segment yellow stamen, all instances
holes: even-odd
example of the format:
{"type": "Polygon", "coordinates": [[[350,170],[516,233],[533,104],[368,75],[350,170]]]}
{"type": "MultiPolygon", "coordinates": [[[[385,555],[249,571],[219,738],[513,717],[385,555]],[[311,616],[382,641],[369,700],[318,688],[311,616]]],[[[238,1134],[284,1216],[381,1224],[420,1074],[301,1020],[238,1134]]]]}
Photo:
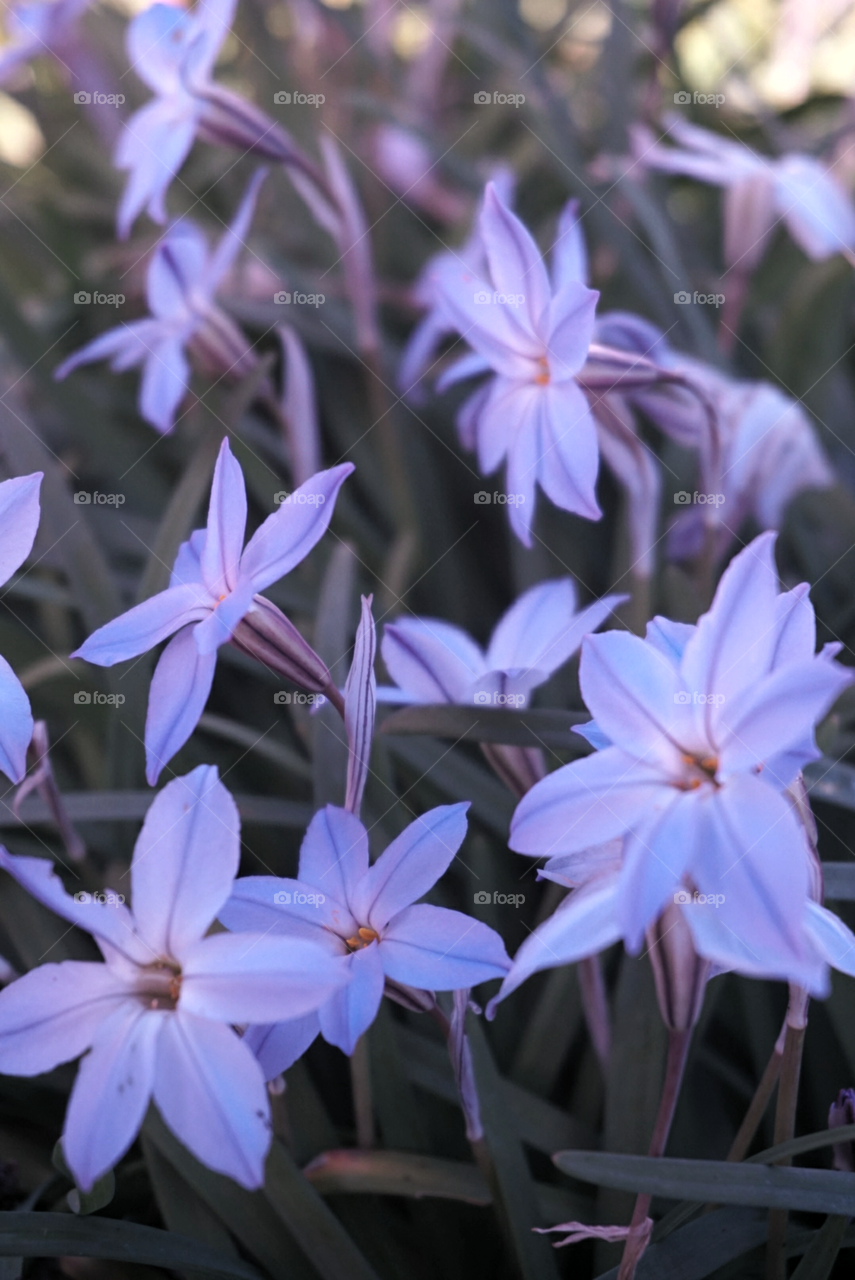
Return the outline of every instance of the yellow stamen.
{"type": "Polygon", "coordinates": [[[550,381],[550,374],[548,362],[545,358],[539,358],[537,362],[539,371],[534,378],[534,382],[539,385],[547,385],[550,381]]]}
{"type": "Polygon", "coordinates": [[[362,949],[374,942],[379,940],[379,934],[373,929],[366,927],[360,927],[356,935],[345,940],[348,947],[351,951],[362,949]]]}

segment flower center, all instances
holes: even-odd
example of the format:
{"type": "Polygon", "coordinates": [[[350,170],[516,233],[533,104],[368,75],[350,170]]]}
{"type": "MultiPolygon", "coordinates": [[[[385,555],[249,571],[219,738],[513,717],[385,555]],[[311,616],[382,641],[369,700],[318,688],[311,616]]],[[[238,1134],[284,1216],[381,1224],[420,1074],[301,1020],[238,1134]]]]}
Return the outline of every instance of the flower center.
{"type": "Polygon", "coordinates": [[[181,972],[179,967],[168,961],[160,961],[152,965],[141,968],[138,993],[144,1004],[152,1010],[173,1010],[177,1007],[181,986],[181,972]]]}
{"type": "Polygon", "coordinates": [[[550,373],[548,361],[545,357],[540,357],[537,361],[538,372],[534,375],[534,382],[539,385],[547,385],[550,381],[550,373]]]}
{"type": "Polygon", "coordinates": [[[354,952],[364,948],[372,943],[379,940],[379,934],[373,929],[366,927],[360,927],[356,935],[350,938],[345,939],[346,944],[350,951],[354,952]]]}
{"type": "Polygon", "coordinates": [[[716,778],[718,759],[714,756],[701,756],[684,753],[682,759],[689,769],[688,775],[678,784],[679,790],[690,791],[698,789],[703,783],[712,782],[715,786],[719,785],[716,778]]]}

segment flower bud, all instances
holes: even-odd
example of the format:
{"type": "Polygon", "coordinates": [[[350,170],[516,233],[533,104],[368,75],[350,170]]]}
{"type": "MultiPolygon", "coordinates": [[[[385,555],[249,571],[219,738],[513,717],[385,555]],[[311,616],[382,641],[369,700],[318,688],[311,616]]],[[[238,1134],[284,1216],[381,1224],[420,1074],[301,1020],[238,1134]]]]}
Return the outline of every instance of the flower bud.
{"type": "Polygon", "coordinates": [[[301,173],[325,190],[326,183],[319,169],[300,149],[288,133],[277,123],[257,107],[221,85],[206,82],[203,86],[195,86],[195,97],[201,108],[198,120],[198,138],[212,145],[231,147],[283,164],[301,173]]]}
{"type": "Polygon", "coordinates": [[[251,609],[234,629],[230,644],[308,692],[329,694],[332,683],[330,672],[322,660],[283,613],[266,598],[256,595],[251,609]]]}
{"type": "MultiPolygon", "coordinates": [[[[837,1128],[855,1123],[855,1089],[841,1089],[835,1102],[829,1110],[828,1128],[837,1128]]],[[[849,1141],[833,1145],[833,1166],[836,1170],[855,1173],[855,1142],[849,1141]]]]}
{"type": "Polygon", "coordinates": [[[258,363],[258,358],[240,329],[225,312],[215,305],[208,305],[201,314],[200,320],[188,343],[188,348],[200,372],[215,378],[227,377],[232,380],[239,380],[253,372],[258,363]]]}
{"type": "Polygon", "coordinates": [[[710,964],[696,954],[689,928],[678,905],[670,903],[647,932],[647,940],[660,1010],[666,1026],[673,1031],[688,1031],[696,1024],[701,1010],[710,964]]]}

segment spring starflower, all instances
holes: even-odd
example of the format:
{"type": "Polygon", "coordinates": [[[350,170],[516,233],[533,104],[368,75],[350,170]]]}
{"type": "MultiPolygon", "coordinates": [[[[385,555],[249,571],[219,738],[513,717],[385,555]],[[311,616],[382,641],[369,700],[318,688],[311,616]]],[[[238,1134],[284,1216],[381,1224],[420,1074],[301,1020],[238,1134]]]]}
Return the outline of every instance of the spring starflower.
{"type": "MultiPolygon", "coordinates": [[[[40,520],[39,492],[43,473],[38,472],[27,476],[15,477],[0,483],[0,586],[6,583],[31,552],[40,520]]],[[[20,783],[26,770],[26,753],[33,735],[34,724],[28,697],[18,678],[5,658],[0,656],[0,766],[0,770],[13,782],[20,783]]]]}
{"type": "Polygon", "coordinates": [[[240,844],[238,811],[212,766],[202,766],[168,784],[152,802],[135,849],[131,869],[132,911],[116,895],[67,894],[48,859],[13,856],[0,849],[0,865],[43,904],[96,939],[105,963],[71,960],[39,966],[0,992],[0,1071],[8,1075],[36,1076],[84,1054],[68,1104],[62,1140],[64,1157],[84,1192],[117,1163],[133,1142],[152,1099],[170,1129],[202,1163],[251,1189],[262,1185],[271,1132],[269,1101],[259,1063],[232,1027],[315,1010],[347,977],[325,949],[305,938],[233,933],[204,936],[230,893],[239,864],[240,844]]]}

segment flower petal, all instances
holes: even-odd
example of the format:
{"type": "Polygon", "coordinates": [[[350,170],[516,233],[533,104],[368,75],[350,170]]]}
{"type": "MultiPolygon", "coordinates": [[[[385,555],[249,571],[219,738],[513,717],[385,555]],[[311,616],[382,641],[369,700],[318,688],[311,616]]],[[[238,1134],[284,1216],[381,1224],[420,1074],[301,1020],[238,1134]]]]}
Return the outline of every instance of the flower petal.
{"type": "Polygon", "coordinates": [[[788,154],[780,158],[775,165],[775,195],[777,211],[783,217],[794,240],[812,260],[821,260],[833,254],[851,252],[855,246],[855,210],[847,193],[834,176],[812,157],[796,154],[788,154]]]}
{"type": "Polygon", "coordinates": [[[385,978],[379,944],[373,943],[351,954],[346,961],[351,973],[350,981],[318,1010],[321,1032],[328,1042],[335,1045],[348,1055],[352,1054],[359,1039],[376,1017],[383,994],[385,978]]]}
{"type": "Polygon", "coordinates": [[[251,1025],[244,1034],[243,1040],[256,1057],[261,1067],[265,1080],[271,1080],[285,1071],[302,1056],[320,1032],[320,1024],[316,1012],[301,1017],[271,1024],[251,1025]]]}
{"type": "Polygon", "coordinates": [[[216,652],[201,656],[195,640],[193,627],[185,627],[169,641],[159,659],[151,682],[145,731],[146,777],[150,786],[156,785],[161,770],[188,740],[196,726],[209,696],[216,664],[216,652]]]}
{"type": "Polygon", "coordinates": [[[574,198],[567,202],[559,217],[551,255],[553,292],[558,294],[565,284],[572,280],[587,284],[589,271],[586,246],[579,214],[579,200],[574,198]]]}
{"type": "Polygon", "coordinates": [[[382,657],[396,684],[418,702],[456,702],[465,698],[473,680],[484,671],[484,654],[463,629],[437,619],[405,617],[385,626],[381,648],[382,657]]]}
{"type": "Polygon", "coordinates": [[[216,766],[201,765],[185,776],[173,779],[158,793],[148,811],[134,851],[131,869],[132,901],[137,924],[156,955],[179,960],[188,947],[201,938],[229,896],[240,861],[240,825],[237,809],[229,792],[219,780],[216,766]]]}
{"type": "Polygon", "coordinates": [[[369,770],[376,706],[376,679],[374,671],[376,648],[376,629],[371,611],[372,597],[363,597],[361,618],[355,639],[352,662],[344,689],[345,711],[345,722],[348,744],[348,760],[345,808],[358,816],[369,770]]]}
{"type": "Polygon", "coordinates": [[[526,591],[502,617],[494,630],[487,651],[486,660],[488,668],[506,671],[517,669],[535,669],[549,675],[564,664],[581,643],[584,635],[595,630],[626,596],[612,595],[599,600],[580,612],[576,612],[577,596],[575,582],[570,577],[540,583],[526,591]]]}
{"type": "Polygon", "coordinates": [[[543,418],[542,441],[538,457],[537,478],[545,493],[555,505],[591,520],[598,520],[602,513],[597,503],[595,490],[599,463],[597,432],[587,399],[573,380],[550,385],[543,400],[543,418]]]}
{"type": "Polygon", "coordinates": [[[183,350],[184,335],[167,337],[153,346],[145,362],[139,395],[139,408],[141,416],[161,433],[170,433],[174,426],[176,411],[189,386],[189,365],[183,350]]]}
{"type": "Polygon", "coordinates": [[[110,966],[101,963],[69,960],[58,964],[45,964],[17,979],[0,992],[0,1073],[7,1075],[32,1076],[53,1070],[59,1064],[77,1058],[90,1047],[102,1023],[129,998],[127,985],[110,966]]]}
{"type": "Polygon", "coordinates": [[[312,1012],[348,980],[345,955],[333,955],[316,943],[300,938],[247,933],[222,933],[201,939],[187,950],[183,958],[180,1010],[216,1020],[234,1023],[255,1023],[268,1022],[312,1012]]]}
{"type": "Polygon", "coordinates": [[[349,903],[356,886],[369,869],[369,854],[367,834],[363,825],[352,813],[328,804],[314,816],[307,830],[300,849],[298,874],[301,880],[321,890],[330,898],[341,904],[349,903]]]}
{"type": "Polygon", "coordinates": [[[229,930],[253,933],[261,932],[307,939],[322,945],[333,954],[345,954],[347,950],[342,939],[355,935],[359,925],[346,904],[334,897],[329,890],[319,890],[313,882],[266,876],[239,877],[227,903],[221,908],[218,918],[229,930]]]}
{"type": "Polygon", "coordinates": [[[435,807],[417,818],[396,837],[357,885],[350,903],[356,918],[380,932],[397,913],[423,896],[436,882],[452,862],[466,835],[469,802],[435,807]]]}
{"type": "Polygon", "coordinates": [[[32,474],[13,478],[0,483],[0,585],[4,584],[26,559],[32,549],[39,523],[40,513],[39,495],[43,472],[37,472],[32,474]]]}
{"type": "Polygon", "coordinates": [[[271,1139],[269,1103],[262,1070],[248,1046],[227,1026],[177,1010],[166,1022],[160,1038],[154,1090],[154,1102],[171,1131],[205,1166],[228,1176],[252,1191],[263,1185],[265,1160],[271,1139]]]}
{"type": "Polygon", "coordinates": [[[243,547],[247,514],[247,500],[243,473],[229,446],[228,436],[222,442],[213,475],[205,538],[200,557],[202,578],[213,597],[219,599],[235,589],[238,579],[240,559],[243,547]]]}
{"type": "Polygon", "coordinates": [[[139,1001],[125,1003],[101,1026],[90,1051],[81,1063],[69,1101],[62,1138],[63,1154],[81,1190],[89,1191],[97,1180],[116,1165],[135,1139],[144,1118],[152,1094],[159,1037],[170,1015],[165,1012],[153,1012],[139,1001]]]}
{"type": "Polygon", "coordinates": [[[460,912],[424,904],[406,907],[395,916],[383,932],[380,948],[385,973],[393,980],[413,987],[430,990],[453,990],[473,987],[490,979],[504,976],[510,966],[502,938],[484,923],[460,912]]]}
{"type": "Polygon", "coordinates": [[[596,307],[600,293],[587,288],[580,280],[568,280],[553,299],[549,309],[549,334],[547,342],[550,373],[553,380],[562,381],[569,379],[580,370],[586,359],[593,335],[596,307]]]}
{"type": "Polygon", "coordinates": [[[207,243],[201,231],[186,218],[171,226],[158,245],[150,261],[147,274],[147,297],[151,313],[160,320],[187,316],[191,290],[197,290],[204,276],[207,259],[207,243]]]}
{"type": "Polygon", "coordinates": [[[144,208],[155,222],[162,224],[166,221],[165,194],[174,176],[179,170],[192,146],[196,130],[196,109],[192,99],[183,92],[172,97],[156,99],[135,112],[122,126],[124,130],[116,150],[115,163],[118,168],[131,170],[117,210],[117,224],[119,239],[126,239],[135,220],[144,208]]]}
{"type": "Polygon", "coordinates": [[[303,484],[261,525],[245,548],[241,563],[241,573],[252,581],[254,591],[259,592],[277,581],[302,561],[325,533],[332,518],[336,497],[343,482],[354,470],[353,464],[347,463],[319,473],[303,484]]]}
{"type": "Polygon", "coordinates": [[[807,904],[805,926],[808,936],[825,960],[837,970],[855,978],[855,936],[839,917],[817,903],[809,900],[807,904]]]}
{"type": "Polygon", "coordinates": [[[496,290],[506,296],[525,295],[524,312],[528,322],[526,327],[533,332],[538,332],[541,320],[549,306],[550,296],[549,281],[541,253],[524,225],[502,202],[493,183],[487,183],[478,228],[487,259],[491,278],[496,290]]]}
{"type": "Polygon", "coordinates": [[[173,586],[142,602],[112,621],[97,629],[72,656],[82,658],[96,665],[111,666],[145,652],[180,629],[203,618],[212,607],[206,603],[206,593],[196,584],[173,586]]]}
{"type": "MultiPolygon", "coordinates": [[[[258,168],[252,176],[231,225],[227,227],[213,252],[207,272],[206,291],[212,297],[221,282],[233,265],[243,247],[253,218],[259,191],[269,171],[265,168],[258,168]]],[[[230,1],[230,7],[234,9],[234,4],[230,1]]]]}
{"type": "Polygon", "coordinates": [[[634,954],[639,950],[646,931],[679,888],[686,869],[698,851],[699,809],[710,800],[699,792],[681,792],[671,788],[670,793],[654,803],[626,839],[624,846],[624,863],[619,880],[618,918],[628,950],[634,954]]]}
{"type": "Polygon", "coordinates": [[[26,771],[26,755],[33,733],[33,719],[28,696],[19,680],[6,660],[0,655],[0,769],[14,783],[20,783],[26,771]]]}

